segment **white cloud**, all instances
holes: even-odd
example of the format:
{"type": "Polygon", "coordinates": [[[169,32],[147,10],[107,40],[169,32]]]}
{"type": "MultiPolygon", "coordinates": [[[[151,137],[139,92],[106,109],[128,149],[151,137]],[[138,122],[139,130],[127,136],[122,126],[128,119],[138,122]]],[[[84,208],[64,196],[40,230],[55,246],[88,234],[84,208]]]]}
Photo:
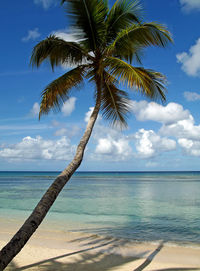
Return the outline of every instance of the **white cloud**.
{"type": "Polygon", "coordinates": [[[167,136],[165,135],[173,136],[177,138],[185,138],[193,140],[200,140],[200,125],[195,125],[194,119],[191,114],[188,119],[182,120],[172,124],[168,125],[163,125],[160,130],[160,132],[161,134],[167,136]]]}
{"type": "Polygon", "coordinates": [[[90,107],[88,112],[86,112],[84,120],[86,122],[88,122],[92,113],[94,109],[94,107],[90,107]]]}
{"type": "Polygon", "coordinates": [[[200,94],[199,94],[195,92],[184,92],[184,96],[187,101],[195,101],[200,100],[200,94]]]}
{"type": "MultiPolygon", "coordinates": [[[[152,130],[141,129],[132,135],[126,136],[121,133],[116,129],[112,129],[103,125],[99,122],[95,127],[93,134],[93,138],[97,143],[95,151],[96,156],[92,155],[93,159],[104,159],[112,157],[115,157],[117,161],[128,160],[133,154],[136,158],[147,159],[155,157],[165,152],[175,150],[178,143],[184,151],[185,154],[197,156],[199,152],[198,147],[200,144],[200,125],[195,125],[194,119],[189,110],[185,110],[182,105],[175,103],[170,103],[166,106],[160,105],[154,102],[141,101],[139,102],[133,101],[132,105],[132,109],[136,116],[137,120],[142,121],[155,121],[161,123],[161,127],[157,133],[152,130]],[[191,142],[193,147],[190,152],[183,143],[184,142],[191,142]],[[122,156],[119,150],[120,143],[123,143],[125,156],[122,156]],[[136,154],[131,146],[134,140],[135,142],[136,154]]],[[[86,121],[91,113],[92,109],[91,107],[90,110],[86,115],[86,121]]]]}
{"type": "Polygon", "coordinates": [[[27,35],[24,37],[22,39],[23,42],[26,42],[30,40],[34,40],[41,36],[41,35],[38,30],[38,28],[36,28],[32,30],[29,30],[27,35]]]}
{"type": "Polygon", "coordinates": [[[113,141],[108,139],[108,138],[102,138],[98,140],[98,144],[96,148],[96,153],[105,154],[111,154],[113,151],[114,144],[113,146],[112,142],[113,141]]]}
{"type": "Polygon", "coordinates": [[[152,130],[147,130],[141,129],[135,134],[136,144],[136,149],[138,153],[140,158],[150,158],[155,156],[163,152],[174,150],[176,147],[176,143],[174,140],[166,138],[162,138],[158,135],[152,130]]]}
{"type": "Polygon", "coordinates": [[[136,116],[137,120],[142,121],[148,121],[150,120],[158,122],[165,124],[169,124],[172,123],[188,118],[190,114],[188,110],[184,110],[182,106],[180,104],[174,103],[169,103],[168,105],[164,106],[161,105],[154,102],[147,103],[149,102],[143,101],[138,102],[134,101],[132,103],[132,110],[136,116]]]}
{"type": "MultiPolygon", "coordinates": [[[[93,130],[92,137],[92,141],[94,141],[96,146],[95,147],[95,151],[93,152],[90,151],[89,157],[93,160],[101,160],[118,161],[122,161],[128,159],[128,158],[131,154],[132,150],[130,146],[129,145],[129,137],[125,136],[120,132],[117,129],[106,126],[102,123],[102,116],[99,114],[93,130]]],[[[90,107],[88,112],[86,112],[84,120],[86,122],[88,122],[91,115],[94,109],[94,107],[90,107]]]]}
{"type": "MultiPolygon", "coordinates": [[[[151,130],[147,131],[143,129],[141,129],[134,134],[127,136],[117,129],[109,127],[103,125],[100,118],[100,120],[95,126],[93,133],[93,139],[96,143],[95,153],[90,156],[94,160],[108,160],[112,159],[112,161],[127,161],[134,157],[143,159],[146,158],[151,158],[159,155],[164,152],[174,150],[176,147],[176,141],[166,137],[162,137],[151,130]],[[135,154],[131,145],[135,142],[136,151],[135,154]]],[[[163,123],[171,123],[173,119],[182,119],[190,114],[184,111],[182,107],[177,111],[179,116],[175,116],[176,110],[178,107],[179,109],[178,105],[170,111],[170,105],[166,110],[164,106],[160,106],[155,103],[148,103],[145,101],[140,102],[133,102],[133,111],[137,112],[137,117],[142,121],[151,119],[163,123]],[[155,108],[158,111],[153,112],[155,108]],[[161,110],[160,117],[158,113],[161,110]],[[173,117],[170,115],[174,113],[173,117]],[[147,108],[147,112],[143,112],[146,110],[147,108]]],[[[90,108],[89,112],[86,113],[85,121],[88,121],[90,115],[93,109],[94,108],[90,108]]]]}
{"type": "Polygon", "coordinates": [[[44,9],[48,9],[50,6],[54,5],[55,6],[57,4],[55,0],[34,0],[34,2],[35,4],[42,5],[44,9]]]}
{"type": "Polygon", "coordinates": [[[132,151],[131,146],[130,148],[128,139],[121,135],[121,138],[115,139],[114,139],[108,135],[106,138],[99,138],[98,141],[95,151],[95,154],[103,155],[105,158],[106,156],[115,161],[121,161],[127,159],[130,155],[132,151]]]}
{"type": "Polygon", "coordinates": [[[173,136],[176,138],[181,138],[196,139],[194,140],[200,139],[200,125],[196,125],[193,117],[189,111],[184,109],[182,105],[175,103],[170,103],[165,106],[152,102],[149,103],[145,101],[137,102],[134,101],[132,105],[132,109],[136,116],[137,120],[142,121],[148,121],[150,120],[162,123],[162,125],[159,131],[160,135],[165,136],[173,136]]]}
{"type": "Polygon", "coordinates": [[[198,0],[180,0],[180,4],[182,5],[182,9],[187,12],[191,11],[192,10],[200,10],[200,1],[198,0]]]}
{"type": "Polygon", "coordinates": [[[187,74],[191,76],[200,76],[200,38],[199,38],[196,43],[195,45],[191,46],[190,50],[189,48],[189,53],[183,52],[176,55],[178,62],[182,64],[181,69],[187,74]]]}
{"type": "Polygon", "coordinates": [[[40,110],[40,106],[37,102],[35,103],[34,104],[31,110],[31,115],[34,117],[39,115],[40,110]]]}
{"type": "Polygon", "coordinates": [[[61,109],[61,110],[65,117],[66,116],[72,115],[70,114],[74,111],[75,107],[76,98],[74,97],[72,97],[68,99],[63,105],[61,109]]]}
{"type": "Polygon", "coordinates": [[[66,29],[54,31],[53,30],[52,34],[66,41],[71,42],[77,42],[80,40],[78,40],[76,32],[70,31],[68,30],[70,29],[66,29]]]}
{"type": "Polygon", "coordinates": [[[23,138],[21,142],[14,144],[6,146],[3,146],[0,150],[0,157],[2,158],[20,161],[28,159],[43,159],[48,160],[52,159],[59,160],[69,160],[73,158],[73,155],[75,151],[75,146],[71,144],[70,140],[65,137],[60,138],[62,139],[56,140],[46,140],[39,136],[33,138],[29,136],[23,138]]]}
{"type": "Polygon", "coordinates": [[[182,148],[186,154],[193,156],[200,156],[200,141],[197,141],[184,138],[180,138],[178,141],[179,144],[182,148]]]}

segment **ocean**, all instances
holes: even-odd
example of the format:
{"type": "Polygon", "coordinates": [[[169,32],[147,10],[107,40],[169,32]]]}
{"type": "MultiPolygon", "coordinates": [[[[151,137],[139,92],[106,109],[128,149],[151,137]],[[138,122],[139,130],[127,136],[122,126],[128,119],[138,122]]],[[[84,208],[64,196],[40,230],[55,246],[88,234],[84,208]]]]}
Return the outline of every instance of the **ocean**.
{"type": "MultiPolygon", "coordinates": [[[[73,231],[88,232],[101,235],[134,240],[140,242],[147,241],[152,242],[156,242],[161,240],[175,244],[192,245],[200,246],[200,172],[77,172],[68,183],[59,196],[45,219],[44,226],[56,231],[73,231]]],[[[18,224],[25,220],[53,180],[57,176],[58,172],[0,172],[0,223],[8,222],[12,224],[18,224]]]]}

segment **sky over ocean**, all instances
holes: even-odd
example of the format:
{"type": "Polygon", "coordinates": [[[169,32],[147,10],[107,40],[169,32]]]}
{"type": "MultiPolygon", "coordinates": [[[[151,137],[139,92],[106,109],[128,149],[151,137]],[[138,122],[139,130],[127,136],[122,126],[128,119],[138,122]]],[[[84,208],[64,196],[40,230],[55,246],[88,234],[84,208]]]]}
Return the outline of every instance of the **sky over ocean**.
{"type": "MultiPolygon", "coordinates": [[[[168,82],[166,103],[162,104],[148,100],[138,93],[128,90],[132,101],[132,114],[128,120],[129,128],[122,132],[112,128],[99,116],[93,135],[88,145],[83,163],[79,170],[148,170],[199,170],[200,146],[200,33],[198,27],[200,20],[200,1],[182,0],[141,0],[144,10],[144,21],[155,21],[165,24],[173,35],[174,43],[165,49],[157,48],[149,48],[144,52],[143,64],[145,68],[152,68],[166,75],[168,82]]],[[[22,1],[2,2],[0,13],[3,23],[1,33],[2,37],[0,45],[1,53],[0,78],[1,82],[0,90],[1,94],[0,105],[0,170],[62,170],[72,158],[79,140],[82,134],[93,105],[93,86],[85,82],[81,89],[73,92],[71,97],[63,106],[60,113],[54,114],[52,113],[38,121],[38,112],[41,92],[46,85],[66,71],[66,67],[59,68],[52,72],[49,65],[45,63],[38,70],[30,68],[29,63],[32,48],[41,40],[54,33],[58,36],[69,39],[73,38],[72,32],[69,28],[69,21],[65,14],[64,8],[60,6],[60,1],[52,0],[20,0],[22,1]]],[[[111,6],[115,1],[109,1],[111,6]]]]}

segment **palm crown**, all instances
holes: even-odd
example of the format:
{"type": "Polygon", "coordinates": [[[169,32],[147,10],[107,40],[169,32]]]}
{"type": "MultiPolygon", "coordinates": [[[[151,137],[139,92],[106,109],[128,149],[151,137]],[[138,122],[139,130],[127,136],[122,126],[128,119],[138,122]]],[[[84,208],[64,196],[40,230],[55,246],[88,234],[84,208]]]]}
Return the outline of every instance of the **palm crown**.
{"type": "Polygon", "coordinates": [[[77,87],[85,78],[95,83],[96,87],[95,97],[101,100],[101,110],[104,117],[113,123],[117,122],[126,126],[126,119],[127,115],[130,110],[129,103],[129,99],[127,93],[119,88],[122,82],[130,88],[140,91],[147,96],[153,99],[158,97],[165,101],[165,78],[161,73],[148,69],[142,67],[141,56],[142,50],[148,46],[158,46],[165,47],[167,43],[172,41],[171,35],[163,25],[154,22],[144,23],[141,20],[141,6],[138,0],[125,0],[117,1],[109,11],[108,1],[104,0],[62,0],[61,3],[65,5],[67,14],[71,20],[71,26],[76,29],[77,37],[77,42],[67,41],[53,35],[51,35],[36,45],[33,50],[31,60],[32,65],[39,67],[44,60],[48,60],[53,70],[56,65],[66,64],[76,66],[52,82],[43,90],[42,95],[39,118],[42,114],[46,114],[52,109],[59,109],[61,105],[69,96],[72,88],[77,87]],[[141,65],[138,67],[132,65],[133,62],[141,65]]]}

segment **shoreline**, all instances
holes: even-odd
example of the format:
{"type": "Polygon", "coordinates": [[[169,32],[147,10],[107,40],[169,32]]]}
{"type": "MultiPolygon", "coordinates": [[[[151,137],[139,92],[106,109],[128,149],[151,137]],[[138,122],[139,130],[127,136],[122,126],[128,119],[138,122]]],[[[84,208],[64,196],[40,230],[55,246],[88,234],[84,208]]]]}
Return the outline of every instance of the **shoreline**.
{"type": "MultiPolygon", "coordinates": [[[[56,216],[50,212],[40,226],[36,232],[43,232],[55,234],[62,234],[71,233],[83,235],[94,235],[100,238],[120,240],[124,240],[127,242],[131,242],[137,244],[157,245],[162,242],[168,247],[180,247],[187,248],[200,249],[200,243],[190,241],[180,240],[176,241],[170,240],[151,240],[143,239],[145,240],[135,238],[135,236],[132,238],[122,236],[118,236],[110,234],[110,231],[106,233],[101,232],[101,227],[94,228],[92,224],[79,223],[81,221],[69,221],[67,222],[60,218],[60,215],[56,216]]],[[[22,225],[27,218],[29,214],[25,211],[20,210],[16,211],[15,209],[15,219],[12,213],[6,215],[6,220],[0,213],[0,241],[1,239],[2,233],[6,235],[14,235],[17,231],[22,225]]]]}
{"type": "MultiPolygon", "coordinates": [[[[113,271],[126,271],[155,270],[159,271],[170,270],[200,270],[200,247],[185,247],[163,242],[135,242],[130,240],[117,238],[108,237],[91,233],[86,233],[80,232],[48,230],[42,225],[32,237],[26,245],[5,270],[8,271],[15,271],[28,270],[33,271],[37,270],[46,271],[50,270],[59,271],[69,271],[73,270],[78,271],[102,271],[106,270],[113,271]]],[[[9,228],[1,228],[0,233],[0,247],[2,248],[12,236],[16,229],[14,226],[9,228]]]]}

